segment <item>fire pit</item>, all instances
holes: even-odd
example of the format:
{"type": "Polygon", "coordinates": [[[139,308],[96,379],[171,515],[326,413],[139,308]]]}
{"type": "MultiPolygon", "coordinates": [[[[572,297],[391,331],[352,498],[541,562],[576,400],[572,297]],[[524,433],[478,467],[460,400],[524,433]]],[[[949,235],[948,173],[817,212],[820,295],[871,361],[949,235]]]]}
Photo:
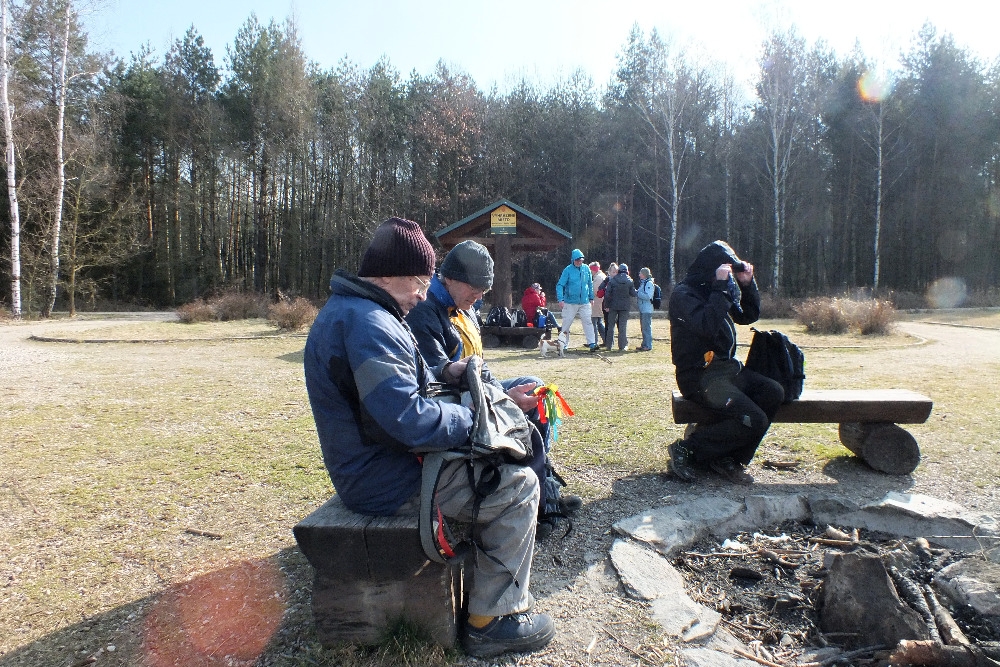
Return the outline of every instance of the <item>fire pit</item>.
{"type": "Polygon", "coordinates": [[[777,664],[793,665],[818,648],[839,647],[837,651],[828,651],[835,660],[824,664],[876,664],[904,638],[880,625],[881,618],[897,621],[905,615],[915,616],[918,626],[910,639],[942,641],[942,633],[957,642],[956,627],[973,651],[993,652],[1000,635],[996,623],[967,605],[959,606],[933,589],[933,579],[949,566],[970,555],[931,547],[926,540],[903,540],[888,536],[787,522],[773,531],[743,532],[721,542],[706,539],[677,554],[672,563],[684,576],[689,597],[721,614],[721,625],[747,646],[754,657],[777,664]],[[878,560],[893,586],[889,589],[860,579],[856,565],[840,575],[880,597],[865,614],[857,615],[855,605],[840,603],[823,587],[837,558],[847,555],[878,560]],[[938,623],[915,607],[935,608],[942,621],[944,633],[938,623]]]}
{"type": "Polygon", "coordinates": [[[709,495],[680,499],[614,524],[622,538],[611,547],[611,559],[626,589],[636,598],[647,600],[652,618],[679,643],[680,664],[714,664],[710,653],[719,651],[769,666],[892,665],[975,666],[998,665],[1000,628],[1000,527],[992,517],[971,515],[958,505],[925,496],[891,493],[880,501],[862,506],[834,497],[816,495],[748,496],[740,500],[709,495]]]}

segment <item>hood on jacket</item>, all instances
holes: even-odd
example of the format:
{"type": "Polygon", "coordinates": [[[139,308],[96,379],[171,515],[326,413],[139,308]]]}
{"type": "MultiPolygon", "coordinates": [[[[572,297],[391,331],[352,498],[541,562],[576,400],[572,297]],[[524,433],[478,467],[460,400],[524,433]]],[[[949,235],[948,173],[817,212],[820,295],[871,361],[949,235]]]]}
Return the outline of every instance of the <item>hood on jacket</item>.
{"type": "Polygon", "coordinates": [[[724,241],[716,240],[703,248],[689,268],[683,282],[694,285],[715,281],[715,273],[718,267],[724,264],[733,264],[734,272],[738,272],[739,266],[743,263],[732,248],[724,241]]]}
{"type": "Polygon", "coordinates": [[[571,261],[575,261],[575,260],[584,258],[584,253],[579,249],[573,249],[571,256],[571,261]]]}

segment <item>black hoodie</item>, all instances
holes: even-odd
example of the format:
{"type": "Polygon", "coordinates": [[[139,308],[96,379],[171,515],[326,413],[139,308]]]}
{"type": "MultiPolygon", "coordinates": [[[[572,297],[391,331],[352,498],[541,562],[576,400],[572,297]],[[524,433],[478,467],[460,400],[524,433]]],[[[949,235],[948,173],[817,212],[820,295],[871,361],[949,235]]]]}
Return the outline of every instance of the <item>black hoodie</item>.
{"type": "Polygon", "coordinates": [[[735,272],[743,264],[731,247],[723,241],[715,241],[701,250],[684,278],[672,292],[668,305],[671,330],[671,350],[679,389],[686,397],[701,389],[701,379],[710,365],[712,371],[736,375],[743,365],[735,358],[736,346],[736,332],[734,324],[748,325],[758,320],[760,311],[760,298],[755,279],[741,289],[732,276],[728,281],[716,280],[715,274],[718,267],[724,264],[733,264],[735,272]]]}

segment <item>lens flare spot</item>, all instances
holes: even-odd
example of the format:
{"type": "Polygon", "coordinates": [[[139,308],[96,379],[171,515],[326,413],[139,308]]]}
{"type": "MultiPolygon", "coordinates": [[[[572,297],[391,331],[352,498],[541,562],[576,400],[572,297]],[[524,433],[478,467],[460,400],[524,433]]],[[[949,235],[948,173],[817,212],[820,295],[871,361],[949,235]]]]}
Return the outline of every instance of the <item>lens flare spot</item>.
{"type": "Polygon", "coordinates": [[[875,103],[883,101],[891,92],[892,88],[892,82],[885,76],[870,71],[863,74],[858,81],[857,88],[860,96],[865,102],[875,103]]]}
{"type": "Polygon", "coordinates": [[[952,308],[960,306],[965,300],[967,296],[967,286],[963,279],[955,277],[940,278],[929,286],[927,293],[927,301],[935,308],[952,308]]]}
{"type": "Polygon", "coordinates": [[[150,667],[213,667],[217,665],[253,664],[262,653],[280,624],[285,608],[286,591],[283,577],[273,562],[265,560],[245,562],[206,574],[173,587],[158,598],[146,618],[144,644],[146,663],[150,667]]]}

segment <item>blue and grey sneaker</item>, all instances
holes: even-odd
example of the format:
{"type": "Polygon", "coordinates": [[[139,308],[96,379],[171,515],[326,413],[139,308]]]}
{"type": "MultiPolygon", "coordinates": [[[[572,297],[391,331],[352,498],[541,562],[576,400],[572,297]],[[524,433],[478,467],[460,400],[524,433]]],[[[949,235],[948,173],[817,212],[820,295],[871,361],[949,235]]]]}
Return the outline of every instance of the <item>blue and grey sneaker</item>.
{"type": "Polygon", "coordinates": [[[555,635],[554,623],[548,614],[533,614],[524,612],[498,617],[481,629],[466,625],[465,632],[461,644],[468,655],[476,657],[492,657],[508,652],[529,652],[537,650],[548,644],[555,635]]]}

